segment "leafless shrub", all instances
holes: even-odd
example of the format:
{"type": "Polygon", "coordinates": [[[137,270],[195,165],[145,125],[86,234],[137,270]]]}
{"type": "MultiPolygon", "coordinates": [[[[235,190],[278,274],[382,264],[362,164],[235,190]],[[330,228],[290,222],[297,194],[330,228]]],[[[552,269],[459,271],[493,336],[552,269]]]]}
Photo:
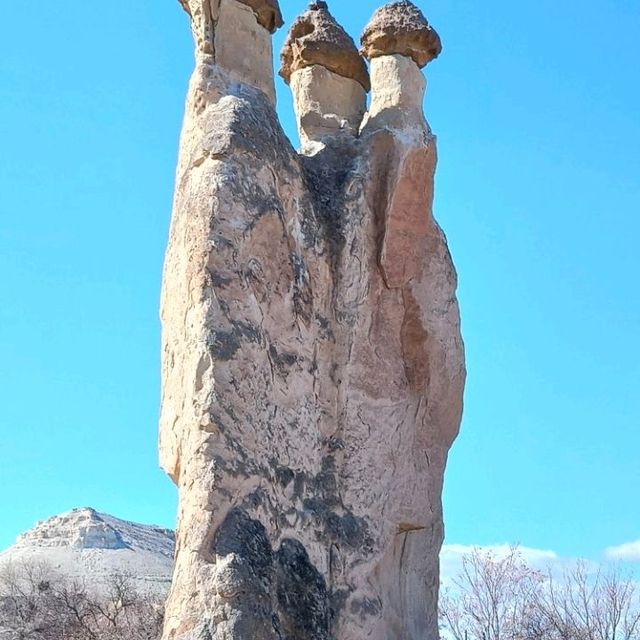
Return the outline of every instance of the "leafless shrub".
{"type": "Polygon", "coordinates": [[[590,573],[586,564],[581,563],[567,571],[560,580],[549,577],[544,588],[537,593],[535,605],[549,625],[547,637],[551,640],[640,640],[640,610],[636,583],[629,578],[624,578],[615,570],[590,573]]]}
{"type": "Polygon", "coordinates": [[[477,550],[463,559],[463,568],[451,587],[442,594],[440,609],[440,624],[444,637],[456,640],[640,640],[640,604],[636,583],[629,577],[623,577],[617,570],[589,572],[587,564],[581,563],[569,569],[559,578],[537,571],[526,564],[517,548],[513,548],[505,557],[498,557],[491,552],[477,550]]]}
{"type": "Polygon", "coordinates": [[[500,558],[491,552],[476,550],[463,558],[463,565],[460,575],[454,579],[452,588],[442,594],[440,605],[440,622],[447,634],[455,640],[512,640],[524,638],[532,615],[531,610],[536,592],[543,580],[543,576],[526,565],[517,549],[513,548],[505,557],[500,558]]]}
{"type": "Polygon", "coordinates": [[[109,578],[100,590],[90,589],[84,581],[68,579],[56,573],[44,563],[25,562],[6,565],[0,571],[0,640],[157,640],[161,633],[163,614],[163,603],[161,598],[138,591],[130,577],[117,572],[109,578]]]}

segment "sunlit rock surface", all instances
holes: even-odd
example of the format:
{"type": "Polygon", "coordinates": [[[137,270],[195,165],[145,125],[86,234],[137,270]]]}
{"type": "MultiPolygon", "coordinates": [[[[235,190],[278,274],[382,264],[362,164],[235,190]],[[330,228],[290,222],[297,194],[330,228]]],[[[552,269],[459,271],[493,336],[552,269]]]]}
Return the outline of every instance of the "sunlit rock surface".
{"type": "Polygon", "coordinates": [[[311,35],[318,15],[295,22],[283,53],[284,74],[294,93],[302,150],[294,151],[275,114],[270,32],[244,2],[187,0],[196,44],[196,64],[187,99],[162,295],[163,377],[160,447],[162,465],[178,485],[180,498],[176,566],[166,617],[164,640],[420,640],[437,638],[438,555],[443,539],[441,496],[447,453],[459,430],[465,372],[454,269],[444,235],[431,214],[437,145],[422,112],[424,59],[396,46],[431,27],[405,20],[410,3],[396,3],[385,8],[385,38],[375,37],[379,14],[365,31],[364,53],[371,58],[371,104],[365,114],[366,68],[343,36],[335,56],[327,56],[327,43],[339,32],[324,3],[314,2],[309,12],[322,15],[323,32],[311,35]],[[335,61],[349,57],[349,71],[335,61]]]}

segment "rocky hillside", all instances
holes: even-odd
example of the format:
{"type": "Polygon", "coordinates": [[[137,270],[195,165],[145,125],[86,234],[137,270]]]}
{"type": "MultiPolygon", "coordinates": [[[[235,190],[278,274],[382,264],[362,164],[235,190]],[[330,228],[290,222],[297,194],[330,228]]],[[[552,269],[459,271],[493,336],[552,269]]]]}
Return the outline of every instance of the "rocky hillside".
{"type": "Polygon", "coordinates": [[[0,554],[0,568],[8,563],[19,563],[27,561],[46,562],[56,571],[72,578],[83,578],[96,587],[113,573],[125,573],[131,576],[139,588],[157,592],[168,590],[172,572],[175,537],[173,531],[153,526],[133,523],[100,513],[90,508],[80,508],[39,522],[34,528],[19,536],[15,544],[0,554]]]}

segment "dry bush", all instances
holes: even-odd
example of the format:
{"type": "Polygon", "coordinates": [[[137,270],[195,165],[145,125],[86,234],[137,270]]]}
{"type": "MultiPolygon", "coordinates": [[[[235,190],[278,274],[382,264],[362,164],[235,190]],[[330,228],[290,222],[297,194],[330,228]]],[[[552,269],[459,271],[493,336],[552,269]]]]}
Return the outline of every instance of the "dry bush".
{"type": "Polygon", "coordinates": [[[0,640],[157,640],[161,634],[163,611],[163,601],[158,596],[138,592],[131,577],[118,573],[111,575],[99,591],[88,588],[85,581],[68,579],[58,574],[44,563],[26,562],[6,565],[0,571],[0,640]]]}
{"type": "Polygon", "coordinates": [[[630,578],[626,578],[616,571],[590,573],[585,564],[578,564],[575,568],[568,570],[559,581],[549,577],[544,587],[537,595],[535,604],[547,623],[547,637],[551,640],[640,640],[640,608],[636,583],[630,578]]]}
{"type": "Polygon", "coordinates": [[[554,578],[550,573],[544,574],[528,566],[517,548],[513,548],[504,558],[489,552],[477,550],[464,558],[462,571],[454,580],[451,588],[443,592],[440,605],[440,625],[444,637],[454,640],[640,640],[640,604],[636,582],[630,577],[624,577],[617,570],[590,572],[586,564],[579,564],[565,571],[561,578],[554,578]]]}
{"type": "Polygon", "coordinates": [[[543,580],[543,576],[525,564],[518,549],[514,548],[504,557],[498,557],[491,552],[476,550],[463,558],[463,567],[450,589],[442,593],[440,601],[440,622],[445,633],[455,640],[513,640],[525,637],[526,629],[532,617],[532,607],[535,594],[543,580]]]}

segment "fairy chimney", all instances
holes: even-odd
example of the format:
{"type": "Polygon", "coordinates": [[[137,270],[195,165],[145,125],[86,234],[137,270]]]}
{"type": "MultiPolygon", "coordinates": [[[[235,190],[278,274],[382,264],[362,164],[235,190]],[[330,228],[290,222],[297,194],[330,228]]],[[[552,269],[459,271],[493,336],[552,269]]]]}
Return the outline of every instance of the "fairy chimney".
{"type": "Polygon", "coordinates": [[[362,35],[362,55],[323,2],[315,2],[292,24],[282,52],[280,73],[293,92],[301,149],[293,149],[276,115],[271,36],[283,20],[276,0],[181,0],[190,17],[196,50],[180,146],[173,214],[162,285],[162,406],[160,422],[160,461],[179,489],[176,569],[167,607],[163,640],[437,640],[438,553],[443,540],[442,487],[447,454],[459,430],[465,373],[455,274],[445,238],[432,213],[436,142],[421,110],[426,83],[421,68],[440,53],[440,39],[415,4],[397,1],[378,10],[362,35]]]}

